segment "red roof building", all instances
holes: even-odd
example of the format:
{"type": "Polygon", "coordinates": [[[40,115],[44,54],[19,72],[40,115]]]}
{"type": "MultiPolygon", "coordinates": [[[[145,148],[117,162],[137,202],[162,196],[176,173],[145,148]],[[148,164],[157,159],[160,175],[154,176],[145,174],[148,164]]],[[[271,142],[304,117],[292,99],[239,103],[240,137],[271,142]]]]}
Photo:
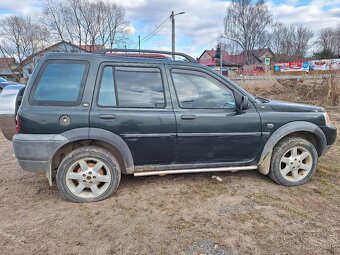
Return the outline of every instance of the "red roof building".
{"type": "MultiPolygon", "coordinates": [[[[245,52],[243,52],[239,54],[230,54],[226,51],[225,50],[221,50],[222,60],[222,65],[226,67],[241,67],[247,64],[246,56],[245,52]]],[[[249,53],[250,59],[250,63],[247,63],[250,64],[264,64],[264,59],[268,57],[268,58],[272,58],[274,55],[272,51],[268,48],[266,48],[259,50],[260,49],[250,51],[249,53]]],[[[202,64],[210,66],[219,66],[220,60],[215,58],[216,52],[217,51],[213,49],[211,50],[205,50],[198,59],[198,61],[202,64]]]]}

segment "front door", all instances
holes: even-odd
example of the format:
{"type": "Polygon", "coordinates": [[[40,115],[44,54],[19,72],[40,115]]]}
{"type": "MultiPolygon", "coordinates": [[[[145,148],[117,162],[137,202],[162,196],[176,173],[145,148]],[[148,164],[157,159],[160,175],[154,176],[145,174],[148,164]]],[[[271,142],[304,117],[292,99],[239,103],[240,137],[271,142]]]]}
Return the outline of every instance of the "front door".
{"type": "Polygon", "coordinates": [[[168,73],[170,80],[173,97],[177,101],[177,105],[174,104],[174,109],[177,121],[178,142],[176,163],[220,163],[224,162],[245,164],[253,161],[258,151],[261,139],[261,132],[260,117],[254,106],[250,105],[249,109],[242,111],[237,110],[235,106],[234,92],[225,83],[213,74],[200,69],[169,69],[168,73]]]}
{"type": "Polygon", "coordinates": [[[176,138],[176,124],[169,93],[169,89],[168,85],[164,80],[165,74],[163,65],[116,65],[108,63],[103,63],[100,68],[96,90],[90,114],[90,127],[101,128],[109,131],[122,137],[130,149],[134,160],[134,165],[153,164],[168,164],[173,162],[175,158],[176,138]]]}

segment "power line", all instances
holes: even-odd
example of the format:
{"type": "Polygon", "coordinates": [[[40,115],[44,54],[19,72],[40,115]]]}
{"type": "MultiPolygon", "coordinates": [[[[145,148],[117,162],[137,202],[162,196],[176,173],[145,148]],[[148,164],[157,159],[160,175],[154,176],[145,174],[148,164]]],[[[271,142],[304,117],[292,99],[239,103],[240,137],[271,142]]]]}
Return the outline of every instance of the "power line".
{"type": "Polygon", "coordinates": [[[157,27],[150,33],[146,36],[143,38],[142,38],[140,42],[143,43],[149,40],[150,39],[165,26],[167,21],[170,19],[170,16],[168,17],[157,27]]]}
{"type": "Polygon", "coordinates": [[[169,24],[163,23],[165,24],[163,24],[151,34],[147,37],[146,37],[141,41],[144,42],[145,42],[149,40],[150,39],[165,27],[169,24]]]}

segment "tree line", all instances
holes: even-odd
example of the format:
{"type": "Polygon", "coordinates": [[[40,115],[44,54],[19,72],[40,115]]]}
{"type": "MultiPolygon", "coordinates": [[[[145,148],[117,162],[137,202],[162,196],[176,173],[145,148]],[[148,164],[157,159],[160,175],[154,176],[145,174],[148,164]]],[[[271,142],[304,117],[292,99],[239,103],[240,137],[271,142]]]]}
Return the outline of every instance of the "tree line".
{"type": "Polygon", "coordinates": [[[15,58],[20,63],[25,59],[50,45],[54,42],[61,41],[66,41],[78,46],[83,45],[92,52],[94,45],[101,45],[107,47],[118,47],[125,44],[128,39],[128,29],[129,23],[126,19],[125,14],[125,9],[116,4],[100,0],[95,2],[88,0],[65,0],[61,1],[45,0],[42,10],[39,14],[34,17],[30,16],[20,16],[16,15],[8,16],[0,20],[0,39],[0,52],[3,56],[15,58]]]}
{"type": "Polygon", "coordinates": [[[263,49],[269,46],[275,55],[274,61],[279,61],[286,62],[305,58],[313,47],[314,51],[313,54],[316,59],[340,57],[340,24],[334,28],[328,28],[321,30],[316,36],[310,28],[304,25],[288,25],[277,22],[275,22],[266,2],[263,0],[231,0],[230,4],[227,9],[227,14],[224,20],[224,33],[222,36],[227,39],[225,46],[226,51],[241,51],[245,52],[247,62],[250,63],[252,58],[251,54],[254,49],[263,49]]]}

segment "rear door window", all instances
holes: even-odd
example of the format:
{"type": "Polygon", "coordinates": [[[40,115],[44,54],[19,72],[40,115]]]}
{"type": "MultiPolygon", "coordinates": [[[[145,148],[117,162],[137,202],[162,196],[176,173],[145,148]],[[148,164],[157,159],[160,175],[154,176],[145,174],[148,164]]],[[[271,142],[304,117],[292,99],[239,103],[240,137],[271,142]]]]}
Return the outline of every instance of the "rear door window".
{"type": "Polygon", "coordinates": [[[49,105],[54,106],[63,105],[67,106],[80,104],[83,92],[89,65],[87,61],[74,61],[54,60],[46,62],[39,73],[29,98],[30,103],[36,105],[49,105]]]}
{"type": "Polygon", "coordinates": [[[161,71],[157,68],[142,67],[144,68],[136,67],[116,67],[115,69],[118,103],[118,107],[139,108],[165,108],[165,99],[161,71]]]}

